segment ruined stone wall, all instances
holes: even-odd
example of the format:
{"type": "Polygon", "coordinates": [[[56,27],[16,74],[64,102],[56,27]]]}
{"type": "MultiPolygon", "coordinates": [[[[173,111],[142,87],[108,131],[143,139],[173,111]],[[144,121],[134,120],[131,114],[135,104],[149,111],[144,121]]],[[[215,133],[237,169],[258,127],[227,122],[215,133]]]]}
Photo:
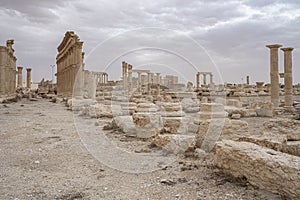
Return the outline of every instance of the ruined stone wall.
{"type": "Polygon", "coordinates": [[[16,62],[17,58],[14,55],[14,50],[12,47],[13,43],[14,45],[14,40],[7,40],[6,45],[7,46],[0,46],[0,96],[7,96],[14,95],[16,88],[16,62]]]}
{"type": "Polygon", "coordinates": [[[83,62],[84,53],[82,51],[83,42],[79,38],[73,31],[67,31],[61,43],[58,47],[58,54],[56,58],[57,70],[57,91],[58,95],[67,97],[74,96],[82,96],[83,84],[83,80],[84,76],[83,75],[84,71],[83,62]],[[74,84],[76,86],[74,89],[74,84]]]}

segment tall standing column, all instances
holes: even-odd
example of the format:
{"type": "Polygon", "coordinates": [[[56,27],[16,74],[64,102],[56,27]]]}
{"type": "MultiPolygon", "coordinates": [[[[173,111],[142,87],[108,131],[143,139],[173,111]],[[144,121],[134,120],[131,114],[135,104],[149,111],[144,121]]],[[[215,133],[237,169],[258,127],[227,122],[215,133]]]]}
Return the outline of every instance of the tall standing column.
{"type": "Polygon", "coordinates": [[[151,73],[150,72],[148,73],[147,74],[148,81],[147,86],[147,94],[150,95],[151,93],[151,73]]]}
{"type": "Polygon", "coordinates": [[[196,88],[199,89],[200,87],[200,76],[199,71],[196,75],[196,88]]]}
{"type": "Polygon", "coordinates": [[[250,80],[249,76],[246,76],[246,84],[249,85],[250,85],[250,80]]]}
{"type": "Polygon", "coordinates": [[[18,66],[17,68],[18,72],[17,70],[18,78],[17,86],[19,87],[22,87],[23,86],[22,81],[22,71],[23,67],[22,66],[18,66]]]}
{"type": "Polygon", "coordinates": [[[282,45],[276,44],[272,45],[266,45],[270,50],[270,73],[271,91],[271,102],[273,103],[274,107],[278,107],[279,105],[279,82],[278,63],[278,48],[282,47],[282,45]]]}
{"type": "Polygon", "coordinates": [[[213,74],[212,73],[208,74],[210,75],[210,84],[213,85],[213,74]]]}
{"type": "Polygon", "coordinates": [[[293,105],[293,86],[292,67],[292,54],[293,48],[281,48],[282,51],[284,51],[284,82],[285,88],[284,86],[285,96],[285,106],[288,107],[292,107],[293,105]]]}
{"type": "Polygon", "coordinates": [[[138,74],[138,93],[139,91],[141,94],[142,89],[141,91],[142,83],[141,76],[141,72],[137,72],[138,74]]]}
{"type": "Polygon", "coordinates": [[[157,75],[157,94],[159,97],[160,93],[160,73],[156,73],[157,75]]]}
{"type": "Polygon", "coordinates": [[[128,91],[131,92],[132,90],[132,65],[129,65],[128,68],[128,91]]]}
{"type": "Polygon", "coordinates": [[[203,74],[203,84],[205,87],[207,83],[206,82],[206,75],[208,74],[204,73],[203,74]]]}
{"type": "Polygon", "coordinates": [[[29,88],[30,90],[31,86],[31,73],[32,69],[30,68],[28,68],[26,69],[27,73],[27,88],[29,88]]]}

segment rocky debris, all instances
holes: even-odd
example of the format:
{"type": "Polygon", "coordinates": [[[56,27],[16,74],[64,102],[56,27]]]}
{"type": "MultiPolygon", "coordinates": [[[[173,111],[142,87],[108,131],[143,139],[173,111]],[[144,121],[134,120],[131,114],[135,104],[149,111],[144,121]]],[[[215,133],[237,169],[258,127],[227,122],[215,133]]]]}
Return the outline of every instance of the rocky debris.
{"type": "Polygon", "coordinates": [[[218,118],[220,119],[213,119],[209,120],[199,121],[199,128],[196,137],[196,147],[205,150],[206,152],[210,152],[213,148],[215,144],[218,140],[225,139],[236,139],[236,140],[243,136],[247,131],[248,133],[248,123],[244,121],[240,120],[233,120],[222,118],[218,118]]]}
{"type": "Polygon", "coordinates": [[[164,103],[160,106],[162,106],[161,110],[162,122],[162,128],[161,133],[175,134],[179,133],[179,130],[182,124],[182,122],[184,114],[181,109],[182,109],[181,105],[178,103],[164,103]]]}
{"type": "Polygon", "coordinates": [[[225,123],[225,118],[227,114],[224,110],[224,106],[223,104],[215,103],[202,103],[200,108],[200,112],[198,114],[199,118],[194,121],[194,124],[200,125],[197,131],[196,140],[196,147],[200,148],[207,152],[209,152],[212,150],[215,143],[219,138],[222,133],[223,128],[225,123]]]}
{"type": "Polygon", "coordinates": [[[233,106],[231,107],[241,108],[242,107],[242,103],[238,100],[234,99],[228,99],[226,103],[227,106],[233,106]]]}
{"type": "Polygon", "coordinates": [[[230,173],[235,177],[245,177],[251,184],[275,193],[279,193],[292,199],[298,199],[300,195],[300,178],[299,174],[300,168],[300,157],[294,156],[263,147],[249,142],[240,142],[228,140],[217,142],[215,149],[214,162],[216,166],[223,169],[226,173],[230,173]]]}
{"type": "Polygon", "coordinates": [[[260,135],[257,136],[243,137],[238,140],[242,141],[251,142],[261,146],[293,155],[300,156],[300,122],[296,120],[289,119],[285,119],[281,118],[282,119],[272,119],[268,121],[263,124],[264,127],[260,135]]]}
{"type": "Polygon", "coordinates": [[[98,104],[94,104],[96,105],[91,105],[89,108],[89,114],[91,117],[102,118],[113,118],[113,116],[112,109],[110,105],[98,104]]]}
{"type": "Polygon", "coordinates": [[[271,119],[263,124],[264,128],[265,129],[262,131],[266,131],[271,132],[275,134],[281,134],[286,135],[287,140],[291,141],[295,141],[300,140],[300,121],[296,120],[289,119],[283,118],[279,118],[277,119],[271,119]]]}
{"type": "Polygon", "coordinates": [[[126,136],[135,137],[137,136],[136,125],[135,125],[131,116],[115,116],[113,120],[115,124],[115,127],[118,127],[126,136]]]}
{"type": "Polygon", "coordinates": [[[224,106],[223,104],[215,103],[201,103],[200,108],[199,116],[200,120],[206,120],[216,118],[222,118],[227,117],[228,113],[224,111],[224,106]]]}
{"type": "Polygon", "coordinates": [[[194,113],[199,112],[200,108],[199,104],[199,100],[195,99],[188,98],[184,98],[183,100],[182,98],[181,104],[182,110],[187,113],[194,113]]]}
{"type": "Polygon", "coordinates": [[[137,107],[137,112],[132,115],[132,117],[133,121],[136,126],[137,136],[139,138],[148,138],[152,137],[156,135],[160,132],[161,128],[161,118],[159,114],[157,114],[158,108],[155,104],[151,103],[139,103],[137,107]]]}
{"type": "Polygon", "coordinates": [[[273,104],[270,102],[253,102],[255,103],[251,103],[250,106],[253,110],[254,108],[256,112],[258,117],[273,117],[273,104]]]}
{"type": "Polygon", "coordinates": [[[232,119],[240,119],[241,118],[241,114],[233,114],[229,117],[232,119]]]}
{"type": "Polygon", "coordinates": [[[162,135],[157,135],[154,139],[153,137],[152,144],[153,144],[158,147],[166,150],[174,154],[184,154],[190,147],[194,147],[194,142],[195,138],[194,136],[184,135],[177,135],[169,134],[166,134],[162,135]]]}

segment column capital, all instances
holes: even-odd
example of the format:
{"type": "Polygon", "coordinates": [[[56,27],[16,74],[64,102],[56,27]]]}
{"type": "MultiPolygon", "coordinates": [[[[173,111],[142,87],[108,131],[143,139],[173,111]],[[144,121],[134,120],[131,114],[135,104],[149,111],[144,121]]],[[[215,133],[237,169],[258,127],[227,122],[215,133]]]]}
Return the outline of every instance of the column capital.
{"type": "Polygon", "coordinates": [[[293,51],[294,48],[290,47],[285,47],[287,48],[281,48],[281,50],[285,52],[286,51],[293,51]]]}
{"type": "Polygon", "coordinates": [[[24,68],[22,66],[18,66],[17,68],[18,70],[22,70],[24,68]]]}
{"type": "Polygon", "coordinates": [[[30,72],[32,69],[33,68],[26,68],[26,71],[30,72]]]}
{"type": "Polygon", "coordinates": [[[279,48],[283,46],[279,44],[273,44],[271,45],[266,45],[266,47],[271,49],[274,48],[279,48]]]}

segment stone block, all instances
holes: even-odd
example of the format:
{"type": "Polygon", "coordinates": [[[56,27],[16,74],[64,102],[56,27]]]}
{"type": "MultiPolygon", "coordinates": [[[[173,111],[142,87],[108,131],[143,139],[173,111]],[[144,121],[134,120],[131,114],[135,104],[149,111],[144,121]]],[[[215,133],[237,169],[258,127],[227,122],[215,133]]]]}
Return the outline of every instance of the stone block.
{"type": "Polygon", "coordinates": [[[240,142],[228,140],[224,140],[217,143],[215,147],[214,163],[217,167],[221,168],[226,172],[231,174],[236,177],[245,178],[252,184],[260,188],[268,190],[275,193],[279,193],[292,199],[298,199],[300,195],[300,157],[294,156],[263,147],[249,142],[240,142]]]}

